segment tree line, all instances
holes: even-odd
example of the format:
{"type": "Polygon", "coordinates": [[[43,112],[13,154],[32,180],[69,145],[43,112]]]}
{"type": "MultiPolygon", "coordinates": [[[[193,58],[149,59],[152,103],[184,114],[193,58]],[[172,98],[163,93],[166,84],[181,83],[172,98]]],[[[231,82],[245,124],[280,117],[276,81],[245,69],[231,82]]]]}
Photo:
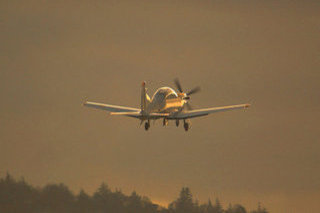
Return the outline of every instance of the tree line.
{"type": "Polygon", "coordinates": [[[82,189],[77,195],[71,192],[65,184],[48,184],[43,187],[36,187],[29,185],[23,178],[17,180],[7,173],[6,177],[0,178],[0,212],[3,213],[87,213],[149,213],[268,213],[268,211],[259,204],[257,209],[249,212],[245,207],[239,204],[231,205],[224,209],[218,198],[213,204],[210,200],[206,203],[200,204],[194,199],[190,190],[188,187],[183,187],[180,192],[179,197],[168,205],[168,207],[163,207],[153,203],[148,197],[139,195],[134,190],[130,195],[126,195],[119,190],[112,191],[104,182],[91,196],[82,189]]]}

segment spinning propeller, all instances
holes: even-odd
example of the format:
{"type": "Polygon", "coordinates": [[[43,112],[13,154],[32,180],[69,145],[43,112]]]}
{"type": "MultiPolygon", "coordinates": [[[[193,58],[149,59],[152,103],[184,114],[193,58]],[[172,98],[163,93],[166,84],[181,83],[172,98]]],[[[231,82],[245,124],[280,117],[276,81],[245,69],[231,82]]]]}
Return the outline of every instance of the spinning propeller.
{"type": "MultiPolygon", "coordinates": [[[[194,94],[200,91],[200,87],[199,86],[192,89],[188,92],[184,93],[181,85],[179,80],[178,79],[177,77],[174,81],[176,87],[179,92],[180,92],[179,97],[180,97],[185,100],[191,100],[190,99],[190,95],[194,94]]],[[[185,103],[187,104],[185,104],[188,109],[188,110],[192,110],[192,108],[188,101],[185,103]]]]}

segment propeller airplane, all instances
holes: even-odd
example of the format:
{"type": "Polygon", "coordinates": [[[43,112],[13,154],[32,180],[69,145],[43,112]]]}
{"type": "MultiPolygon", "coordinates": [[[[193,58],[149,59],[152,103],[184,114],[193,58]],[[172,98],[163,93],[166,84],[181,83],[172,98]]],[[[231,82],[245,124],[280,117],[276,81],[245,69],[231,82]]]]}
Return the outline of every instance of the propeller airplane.
{"type": "Polygon", "coordinates": [[[248,108],[251,104],[242,104],[218,107],[199,109],[193,109],[189,103],[191,95],[196,93],[200,91],[200,87],[196,87],[187,92],[184,92],[180,83],[178,79],[175,79],[174,82],[178,92],[169,87],[162,87],[157,90],[151,98],[147,94],[146,82],[143,82],[141,88],[141,100],[140,109],[128,107],[112,105],[87,101],[83,104],[84,106],[98,109],[103,110],[109,111],[111,115],[119,115],[131,117],[136,118],[141,120],[140,126],[145,120],[145,130],[148,130],[150,127],[150,120],[163,119],[163,126],[168,126],[168,120],[176,120],[176,125],[178,128],[180,120],[183,120],[184,126],[185,131],[188,131],[191,126],[190,118],[205,116],[213,113],[238,109],[243,109],[248,108]]]}

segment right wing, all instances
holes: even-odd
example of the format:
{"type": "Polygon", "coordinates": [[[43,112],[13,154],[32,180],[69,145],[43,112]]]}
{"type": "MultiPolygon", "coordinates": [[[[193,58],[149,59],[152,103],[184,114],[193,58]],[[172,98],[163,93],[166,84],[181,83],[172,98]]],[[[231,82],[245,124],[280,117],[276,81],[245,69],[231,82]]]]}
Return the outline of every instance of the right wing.
{"type": "Polygon", "coordinates": [[[235,105],[219,107],[210,108],[194,110],[184,112],[180,112],[176,114],[170,116],[171,119],[177,119],[175,118],[183,119],[192,118],[196,117],[205,116],[209,114],[219,112],[231,110],[240,109],[244,109],[249,107],[251,105],[249,104],[238,104],[240,105],[235,105]]]}
{"type": "Polygon", "coordinates": [[[111,112],[140,112],[140,109],[128,107],[120,106],[105,104],[101,103],[91,102],[86,101],[83,105],[87,107],[96,108],[96,109],[105,110],[111,112]]]}
{"type": "Polygon", "coordinates": [[[83,105],[87,107],[96,108],[96,109],[105,110],[110,112],[110,115],[119,115],[137,118],[142,119],[155,119],[160,118],[167,117],[170,115],[167,113],[152,113],[144,114],[143,112],[142,114],[140,109],[127,107],[121,106],[112,105],[100,103],[92,102],[85,102],[83,105]]]}

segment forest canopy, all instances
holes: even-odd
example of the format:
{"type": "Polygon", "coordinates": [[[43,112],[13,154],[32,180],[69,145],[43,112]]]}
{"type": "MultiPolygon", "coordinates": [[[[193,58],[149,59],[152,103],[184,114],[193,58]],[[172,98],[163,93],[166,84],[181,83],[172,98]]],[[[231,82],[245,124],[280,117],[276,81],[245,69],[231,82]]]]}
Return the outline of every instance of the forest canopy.
{"type": "Polygon", "coordinates": [[[62,183],[56,184],[48,184],[43,187],[35,187],[29,184],[22,178],[17,180],[7,173],[6,177],[0,179],[0,213],[10,213],[14,212],[35,213],[45,212],[52,213],[87,213],[91,212],[102,213],[130,213],[134,212],[145,213],[267,213],[269,212],[258,204],[257,210],[247,211],[245,207],[239,204],[230,205],[224,209],[217,197],[213,204],[210,199],[205,204],[200,204],[193,197],[192,193],[188,187],[183,187],[177,199],[170,203],[166,208],[154,203],[147,197],[139,195],[134,190],[130,195],[126,195],[119,190],[112,191],[107,184],[102,183],[98,189],[91,195],[82,190],[77,194],[72,193],[67,186],[62,183]]]}

